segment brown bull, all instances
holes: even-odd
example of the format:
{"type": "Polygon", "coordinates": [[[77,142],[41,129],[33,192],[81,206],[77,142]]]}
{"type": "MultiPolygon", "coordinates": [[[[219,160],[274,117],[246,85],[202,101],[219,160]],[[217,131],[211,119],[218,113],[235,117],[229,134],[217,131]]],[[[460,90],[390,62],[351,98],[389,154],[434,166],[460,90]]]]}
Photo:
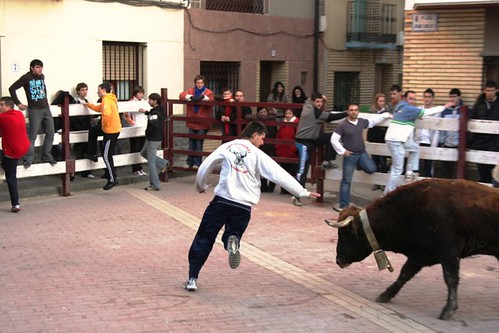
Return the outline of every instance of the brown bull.
{"type": "Polygon", "coordinates": [[[458,308],[457,292],[460,259],[477,254],[492,255],[499,259],[499,190],[469,181],[459,180],[429,179],[403,186],[370,204],[363,212],[360,208],[350,207],[342,211],[337,222],[325,221],[331,225],[338,228],[337,263],[342,269],[352,263],[362,261],[374,251],[378,262],[391,269],[388,261],[383,260],[383,250],[401,253],[408,257],[402,268],[398,279],[376,299],[380,302],[389,302],[411,278],[417,274],[423,267],[438,264],[442,265],[445,280],[448,290],[447,302],[439,318],[444,320],[450,318],[458,308]]]}

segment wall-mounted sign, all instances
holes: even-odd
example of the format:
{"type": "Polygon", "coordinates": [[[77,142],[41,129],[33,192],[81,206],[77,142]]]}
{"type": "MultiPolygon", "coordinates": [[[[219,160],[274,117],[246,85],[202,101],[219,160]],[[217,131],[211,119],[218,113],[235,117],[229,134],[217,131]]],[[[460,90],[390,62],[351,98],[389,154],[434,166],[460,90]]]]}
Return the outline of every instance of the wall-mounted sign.
{"type": "Polygon", "coordinates": [[[412,32],[433,32],[438,31],[438,13],[416,13],[412,15],[412,32]]]}

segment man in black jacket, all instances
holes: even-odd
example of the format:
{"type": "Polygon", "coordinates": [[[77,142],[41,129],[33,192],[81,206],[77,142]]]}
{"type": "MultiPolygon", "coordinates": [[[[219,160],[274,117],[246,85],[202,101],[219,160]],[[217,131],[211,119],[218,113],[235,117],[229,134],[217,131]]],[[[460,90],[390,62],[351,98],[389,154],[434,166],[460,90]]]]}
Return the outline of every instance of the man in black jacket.
{"type": "MultiPolygon", "coordinates": [[[[484,93],[479,96],[471,112],[469,119],[490,120],[499,121],[499,95],[497,83],[493,81],[489,81],[485,83],[484,93]]],[[[473,133],[472,139],[470,143],[470,148],[472,149],[490,151],[499,152],[499,135],[495,134],[479,133],[473,133]]],[[[480,177],[480,182],[488,183],[492,183],[492,170],[495,165],[477,163],[477,166],[480,177]]]]}

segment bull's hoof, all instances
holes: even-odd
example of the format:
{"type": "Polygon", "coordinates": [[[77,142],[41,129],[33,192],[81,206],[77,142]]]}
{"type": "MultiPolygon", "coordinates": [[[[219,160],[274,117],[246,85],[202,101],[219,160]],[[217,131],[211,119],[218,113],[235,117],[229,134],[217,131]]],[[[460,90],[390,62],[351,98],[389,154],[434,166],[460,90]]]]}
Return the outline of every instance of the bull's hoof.
{"type": "Polygon", "coordinates": [[[446,308],[448,307],[444,307],[440,316],[439,315],[439,319],[443,320],[447,320],[451,318],[455,313],[457,308],[451,309],[446,308]]]}
{"type": "Polygon", "coordinates": [[[386,292],[384,292],[376,298],[376,302],[382,303],[386,303],[390,302],[393,297],[391,296],[386,292]]]}

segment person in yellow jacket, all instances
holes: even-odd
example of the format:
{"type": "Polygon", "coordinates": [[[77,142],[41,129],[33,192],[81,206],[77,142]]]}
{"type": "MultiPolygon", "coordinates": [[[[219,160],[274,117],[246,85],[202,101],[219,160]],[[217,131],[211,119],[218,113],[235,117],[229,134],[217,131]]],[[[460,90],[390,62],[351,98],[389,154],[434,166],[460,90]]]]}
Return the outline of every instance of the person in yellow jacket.
{"type": "Polygon", "coordinates": [[[103,83],[98,86],[97,93],[101,100],[101,104],[82,103],[86,106],[94,111],[101,113],[102,127],[92,131],[89,131],[89,147],[90,159],[97,163],[96,141],[98,136],[103,136],[103,148],[102,155],[107,171],[107,182],[103,189],[108,190],[118,184],[114,164],[113,156],[118,137],[121,130],[121,123],[118,111],[117,98],[113,92],[112,94],[112,85],[109,83],[103,83]]]}

